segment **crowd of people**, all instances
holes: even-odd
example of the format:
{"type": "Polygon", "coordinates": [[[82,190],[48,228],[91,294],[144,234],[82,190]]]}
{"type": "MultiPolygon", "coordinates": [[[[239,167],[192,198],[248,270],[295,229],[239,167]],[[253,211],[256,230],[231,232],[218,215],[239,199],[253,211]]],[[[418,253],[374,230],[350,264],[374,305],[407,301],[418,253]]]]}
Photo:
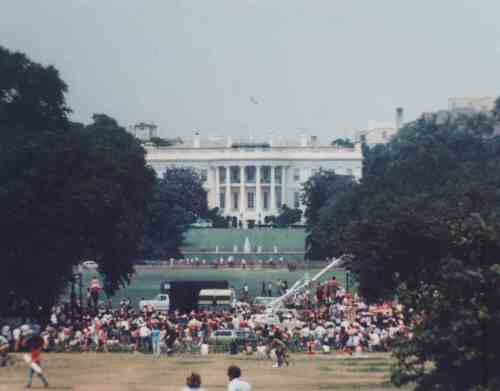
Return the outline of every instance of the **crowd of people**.
{"type": "MultiPolygon", "coordinates": [[[[334,279],[289,297],[274,315],[266,315],[263,307],[240,301],[232,311],[192,311],[186,314],[175,311],[168,313],[156,311],[152,308],[136,309],[129,298],[122,299],[118,306],[113,306],[110,301],[98,304],[95,293],[95,281],[91,287],[89,303],[72,308],[68,303],[57,304],[52,309],[48,324],[42,328],[37,324],[27,323],[14,328],[4,324],[0,329],[0,336],[11,352],[21,351],[25,340],[35,333],[42,338],[44,351],[71,351],[94,352],[125,351],[151,353],[158,355],[189,351],[201,351],[201,345],[213,345],[213,337],[218,330],[231,330],[243,332],[244,337],[238,349],[246,354],[275,350],[282,353],[278,365],[283,365],[285,351],[305,351],[311,354],[334,351],[349,354],[357,354],[368,351],[388,351],[396,334],[408,333],[401,310],[394,302],[376,306],[368,306],[356,295],[348,293],[334,279]]],[[[278,295],[286,291],[285,282],[281,280],[278,284],[278,295]]],[[[234,352],[235,348],[228,345],[222,349],[234,352]]],[[[262,290],[268,290],[266,281],[262,290]]]]}
{"type": "Polygon", "coordinates": [[[250,258],[248,259],[237,259],[232,256],[222,257],[210,259],[196,257],[174,258],[160,262],[156,261],[144,264],[144,265],[154,267],[163,266],[161,267],[178,268],[234,268],[251,269],[274,268],[296,268],[299,263],[289,262],[285,261],[283,256],[270,257],[266,259],[261,258],[257,259],[250,258]]]}

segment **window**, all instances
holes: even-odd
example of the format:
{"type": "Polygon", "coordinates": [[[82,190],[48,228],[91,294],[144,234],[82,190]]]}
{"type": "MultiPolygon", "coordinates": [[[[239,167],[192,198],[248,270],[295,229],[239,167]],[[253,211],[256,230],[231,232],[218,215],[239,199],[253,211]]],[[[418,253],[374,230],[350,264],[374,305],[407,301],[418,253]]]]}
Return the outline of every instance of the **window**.
{"type": "Polygon", "coordinates": [[[275,170],[275,182],[279,184],[282,180],[282,167],[276,167],[275,170]]]}
{"type": "Polygon", "coordinates": [[[255,193],[253,192],[248,192],[247,195],[247,208],[250,209],[255,209],[255,193]]]}
{"type": "Polygon", "coordinates": [[[270,195],[268,191],[264,191],[262,194],[263,208],[264,210],[268,210],[269,208],[269,199],[270,195]]]}
{"type": "Polygon", "coordinates": [[[270,183],[270,181],[271,171],[269,166],[265,166],[261,167],[261,182],[264,183],[270,183]]]}
{"type": "Polygon", "coordinates": [[[300,192],[294,192],[294,208],[299,208],[301,203],[300,200],[300,192]]]}
{"type": "Polygon", "coordinates": [[[278,188],[275,189],[276,197],[276,205],[277,209],[281,209],[282,205],[282,192],[281,188],[276,187],[278,188]]]}
{"type": "Polygon", "coordinates": [[[221,191],[219,194],[219,203],[220,209],[225,209],[225,199],[226,195],[225,191],[221,191]]]}
{"type": "Polygon", "coordinates": [[[201,177],[202,181],[206,181],[207,180],[208,170],[206,169],[202,169],[201,172],[201,177]]]}
{"type": "Polygon", "coordinates": [[[299,182],[300,180],[300,169],[296,168],[296,170],[295,168],[293,172],[294,174],[294,180],[295,182],[299,182]]]}
{"type": "Polygon", "coordinates": [[[238,167],[231,167],[230,170],[231,182],[234,183],[239,183],[240,181],[240,168],[238,167]]]}
{"type": "Polygon", "coordinates": [[[236,209],[235,210],[239,209],[239,193],[237,192],[233,192],[232,195],[232,209],[236,209]]]}
{"type": "Polygon", "coordinates": [[[224,167],[218,167],[219,173],[219,181],[221,184],[225,184],[226,180],[226,168],[224,167]]]}
{"type": "Polygon", "coordinates": [[[245,172],[246,182],[251,183],[255,183],[256,177],[256,167],[254,166],[248,166],[246,167],[245,168],[245,172]]]}

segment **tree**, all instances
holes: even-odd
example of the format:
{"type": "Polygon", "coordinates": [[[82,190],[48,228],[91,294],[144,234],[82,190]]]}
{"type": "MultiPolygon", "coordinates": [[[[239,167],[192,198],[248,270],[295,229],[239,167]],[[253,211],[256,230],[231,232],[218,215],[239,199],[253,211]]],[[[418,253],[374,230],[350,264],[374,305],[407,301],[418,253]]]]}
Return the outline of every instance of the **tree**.
{"type": "Polygon", "coordinates": [[[229,221],[227,217],[222,216],[221,211],[218,207],[216,207],[209,210],[207,215],[206,218],[212,222],[212,227],[215,228],[228,228],[229,226],[229,221]]]}
{"type": "Polygon", "coordinates": [[[285,203],[282,207],[278,216],[270,216],[267,221],[279,227],[289,227],[300,222],[302,215],[302,210],[297,208],[293,209],[289,208],[285,203]]]}
{"type": "Polygon", "coordinates": [[[51,306],[66,289],[72,277],[74,266],[89,257],[98,261],[108,293],[112,293],[127,281],[133,269],[132,263],[142,232],[145,210],[152,185],[153,174],[145,163],[145,152],[132,136],[128,135],[115,121],[103,115],[94,117],[94,123],[88,127],[67,121],[69,110],[65,102],[66,85],[59,77],[56,69],[32,62],[25,55],[0,48],[0,202],[2,206],[0,259],[4,273],[0,273],[0,312],[23,298],[30,303],[33,314],[47,314],[51,306]]]}
{"type": "Polygon", "coordinates": [[[203,187],[203,180],[194,170],[185,168],[168,168],[162,178],[157,179],[154,189],[153,201],[149,204],[147,224],[142,246],[142,254],[143,258],[156,259],[170,257],[179,257],[181,253],[181,246],[190,225],[195,222],[197,218],[202,218],[208,216],[207,195],[203,187]]]}
{"type": "Polygon", "coordinates": [[[354,142],[352,141],[348,138],[338,138],[333,141],[332,141],[331,145],[336,147],[345,148],[354,148],[355,146],[354,142]]]}
{"type": "Polygon", "coordinates": [[[79,209],[74,208],[74,218],[78,218],[81,237],[86,238],[85,249],[85,257],[93,259],[99,264],[99,270],[104,277],[104,288],[110,295],[122,286],[128,283],[133,270],[133,265],[137,261],[145,227],[148,207],[153,195],[153,188],[155,177],[154,171],[146,165],[145,152],[138,140],[119,126],[116,120],[104,114],[93,114],[93,123],[87,126],[80,134],[86,153],[79,166],[74,166],[75,176],[71,195],[79,209]]]}
{"type": "Polygon", "coordinates": [[[308,235],[306,241],[306,255],[309,259],[318,260],[324,259],[332,256],[331,242],[325,239],[325,230],[326,222],[324,216],[330,214],[324,212],[324,208],[331,208],[340,197],[346,192],[356,186],[356,182],[352,176],[337,175],[333,170],[319,170],[321,171],[309,178],[303,187],[303,203],[306,208],[304,214],[307,224],[307,229],[308,235]]]}
{"type": "Polygon", "coordinates": [[[63,129],[67,127],[68,121],[67,116],[70,110],[66,104],[65,97],[67,90],[67,85],[60,79],[58,71],[53,66],[44,66],[28,59],[24,54],[10,51],[0,45],[0,130],[2,134],[24,132],[38,132],[44,130],[63,129]]]}
{"type": "Polygon", "coordinates": [[[174,145],[174,142],[171,140],[158,137],[152,137],[149,141],[158,147],[165,147],[174,145]]]}
{"type": "MultiPolygon", "coordinates": [[[[500,363],[500,233],[499,217],[500,211],[500,176],[500,138],[494,134],[494,117],[489,115],[467,115],[443,119],[436,116],[426,116],[404,127],[390,143],[370,149],[365,161],[364,175],[359,186],[354,191],[345,193],[342,202],[352,206],[352,220],[344,230],[336,230],[333,238],[340,251],[355,254],[352,268],[358,278],[361,295],[372,301],[398,297],[405,311],[410,333],[401,337],[394,350],[397,362],[392,378],[396,385],[415,383],[417,390],[471,390],[478,386],[493,390],[500,385],[500,373],[497,369],[500,363]]],[[[324,214],[331,220],[337,219],[343,208],[335,208],[324,214]]]]}

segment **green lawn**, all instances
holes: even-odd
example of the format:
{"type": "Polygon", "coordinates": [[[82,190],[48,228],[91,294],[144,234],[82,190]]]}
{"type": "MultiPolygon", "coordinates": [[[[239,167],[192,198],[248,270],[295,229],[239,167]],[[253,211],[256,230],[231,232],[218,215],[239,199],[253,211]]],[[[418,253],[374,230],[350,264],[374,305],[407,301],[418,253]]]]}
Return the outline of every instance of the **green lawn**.
{"type": "Polygon", "coordinates": [[[304,229],[282,229],[262,228],[257,229],[242,230],[240,229],[190,229],[187,235],[183,250],[195,252],[200,251],[207,251],[211,252],[215,251],[217,246],[220,251],[233,251],[235,244],[238,248],[238,251],[242,251],[247,237],[254,252],[258,246],[261,246],[263,252],[273,252],[275,245],[279,251],[304,251],[306,234],[304,229]]]}
{"type": "MultiPolygon", "coordinates": [[[[290,287],[295,281],[303,276],[306,271],[303,270],[290,272],[286,269],[272,270],[217,270],[213,269],[207,270],[172,270],[167,267],[163,267],[152,269],[145,267],[137,267],[137,273],[129,286],[119,291],[117,295],[112,299],[115,302],[119,301],[122,297],[129,296],[135,304],[142,297],[151,298],[159,292],[161,282],[167,280],[175,281],[182,280],[228,280],[231,286],[238,290],[242,288],[243,284],[247,283],[249,287],[250,296],[259,296],[261,293],[261,285],[262,281],[272,281],[276,282],[279,278],[287,280],[290,287]]],[[[345,272],[337,270],[325,274],[324,279],[328,279],[335,275],[341,284],[345,285],[345,272]]],[[[84,287],[87,287],[89,281],[95,273],[87,272],[84,276],[84,287]]],[[[318,269],[311,269],[309,272],[311,276],[318,272],[318,269]]]]}
{"type": "MultiPolygon", "coordinates": [[[[272,362],[259,360],[255,356],[249,357],[240,355],[212,354],[203,357],[191,355],[155,358],[151,355],[106,353],[90,354],[72,354],[43,354],[43,369],[51,385],[50,389],[84,391],[180,391],[185,384],[186,378],[193,371],[199,373],[202,379],[202,386],[207,390],[227,390],[227,369],[229,365],[238,365],[242,371],[243,378],[251,383],[254,390],[277,391],[341,390],[346,391],[360,391],[409,390],[409,388],[397,389],[389,384],[390,368],[393,361],[388,354],[370,354],[366,359],[346,359],[339,355],[319,356],[294,355],[292,366],[278,369],[272,367],[272,362]]],[[[0,369],[0,391],[12,391],[23,390],[28,370],[21,357],[17,354],[18,365],[0,369]]],[[[36,378],[33,385],[37,389],[41,389],[40,382],[36,378]]]]}

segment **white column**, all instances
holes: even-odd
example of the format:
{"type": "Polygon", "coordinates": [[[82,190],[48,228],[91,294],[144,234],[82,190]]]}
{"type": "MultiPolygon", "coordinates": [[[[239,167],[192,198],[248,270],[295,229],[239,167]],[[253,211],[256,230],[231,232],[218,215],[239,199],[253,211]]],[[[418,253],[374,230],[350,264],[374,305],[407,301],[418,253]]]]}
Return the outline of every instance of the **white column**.
{"type": "MultiPolygon", "coordinates": [[[[282,205],[285,205],[286,203],[286,166],[282,166],[282,172],[281,185],[281,189],[282,205]]],[[[288,205],[286,206],[291,206],[289,205],[288,205]]]]}
{"type": "Polygon", "coordinates": [[[229,213],[231,209],[231,181],[230,170],[230,166],[226,166],[225,168],[226,172],[226,185],[225,204],[226,208],[225,209],[226,214],[230,214],[229,213]]]}
{"type": "Polygon", "coordinates": [[[220,208],[220,180],[219,167],[217,166],[215,166],[215,206],[219,208],[220,208]]]}
{"type": "Polygon", "coordinates": [[[239,208],[240,214],[243,213],[246,208],[246,205],[244,204],[245,198],[245,166],[240,166],[240,197],[239,208]]]}
{"type": "Polygon", "coordinates": [[[262,215],[262,204],[261,177],[261,166],[257,164],[256,169],[256,190],[255,201],[256,203],[255,208],[257,216],[262,215]]]}
{"type": "Polygon", "coordinates": [[[275,167],[271,165],[271,181],[270,185],[271,189],[270,195],[271,193],[271,197],[270,203],[271,201],[270,209],[271,213],[275,214],[277,212],[276,203],[275,181],[275,167]]]}

